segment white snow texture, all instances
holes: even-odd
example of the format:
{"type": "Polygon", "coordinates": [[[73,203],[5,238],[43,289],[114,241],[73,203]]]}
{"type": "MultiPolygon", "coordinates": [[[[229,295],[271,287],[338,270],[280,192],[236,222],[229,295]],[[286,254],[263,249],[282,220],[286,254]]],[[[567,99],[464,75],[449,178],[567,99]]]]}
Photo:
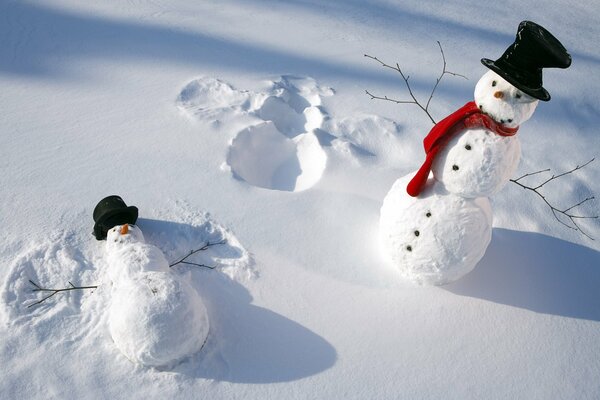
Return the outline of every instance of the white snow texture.
{"type": "MultiPolygon", "coordinates": [[[[230,0],[208,1],[176,0],[0,1],[0,318],[0,399],[129,400],[399,399],[496,400],[600,400],[600,218],[575,220],[595,241],[559,223],[539,196],[504,180],[547,169],[521,180],[531,187],[596,157],[592,164],[548,183],[540,190],[552,204],[563,209],[596,195],[571,211],[582,216],[598,215],[600,127],[600,3],[569,0],[444,1],[398,0],[230,0]],[[485,80],[481,99],[475,82],[487,71],[480,58],[497,59],[513,41],[520,20],[539,22],[563,43],[574,59],[570,69],[543,69],[543,84],[553,99],[539,103],[529,122],[498,105],[485,80]],[[441,42],[448,70],[467,78],[444,74],[427,108],[437,122],[474,98],[491,116],[521,124],[514,141],[474,132],[457,136],[437,161],[422,198],[407,198],[406,180],[423,161],[423,139],[433,124],[416,105],[374,100],[364,92],[399,100],[411,100],[400,74],[364,56],[365,52],[403,71],[417,100],[426,104],[444,63],[436,40],[441,42]],[[93,209],[99,199],[114,193],[139,209],[138,225],[146,243],[129,263],[91,235],[93,209]],[[215,269],[179,264],[166,273],[166,266],[206,244],[222,242],[186,259],[215,269]],[[35,291],[33,282],[48,290],[91,285],[97,288],[56,293],[35,291]],[[490,203],[493,207],[492,238],[481,260],[463,277],[483,251],[490,234],[490,203]],[[492,161],[495,172],[482,167],[492,161]]],[[[506,101],[516,102],[516,91],[504,87],[506,101]]]]}
{"type": "Polygon", "coordinates": [[[124,233],[120,225],[108,230],[106,246],[108,262],[108,275],[112,283],[112,291],[109,320],[109,330],[116,346],[132,362],[152,367],[171,367],[184,358],[198,352],[206,340],[209,330],[209,323],[206,309],[199,295],[187,280],[172,273],[162,252],[156,247],[145,242],[142,232],[136,225],[127,225],[128,231],[124,233]]]}
{"type": "Polygon", "coordinates": [[[418,197],[412,197],[407,194],[406,187],[413,175],[410,174],[397,180],[386,196],[381,209],[380,232],[383,252],[390,255],[392,261],[405,279],[427,285],[442,285],[458,279],[472,270],[484,254],[491,239],[492,214],[488,199],[484,197],[474,199],[462,197],[445,191],[442,185],[430,183],[418,197]]]}

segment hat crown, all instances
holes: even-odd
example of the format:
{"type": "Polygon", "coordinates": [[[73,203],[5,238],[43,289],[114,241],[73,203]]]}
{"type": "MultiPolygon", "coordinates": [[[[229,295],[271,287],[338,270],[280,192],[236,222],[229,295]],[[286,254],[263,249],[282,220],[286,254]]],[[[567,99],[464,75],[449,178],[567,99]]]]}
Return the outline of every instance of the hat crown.
{"type": "Polygon", "coordinates": [[[116,195],[112,195],[104,198],[97,204],[93,212],[93,218],[96,223],[106,212],[112,211],[118,209],[126,208],[127,206],[121,197],[116,195]]]}
{"type": "Polygon", "coordinates": [[[546,68],[566,68],[570,66],[571,62],[571,57],[560,41],[547,30],[541,26],[531,21],[523,21],[519,25],[515,40],[513,44],[509,46],[501,58],[516,67],[520,67],[531,70],[546,68]]]}

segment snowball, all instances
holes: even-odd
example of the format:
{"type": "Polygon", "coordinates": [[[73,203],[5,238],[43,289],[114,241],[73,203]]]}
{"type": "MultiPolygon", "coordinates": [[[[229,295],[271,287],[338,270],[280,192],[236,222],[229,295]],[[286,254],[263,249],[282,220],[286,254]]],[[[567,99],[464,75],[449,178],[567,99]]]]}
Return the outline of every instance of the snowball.
{"type": "Polygon", "coordinates": [[[507,127],[514,128],[522,124],[530,118],[538,105],[539,101],[516,88],[494,72],[490,70],[483,75],[476,85],[474,93],[475,102],[482,112],[486,113],[496,121],[503,124],[507,127]]]}
{"type": "Polygon", "coordinates": [[[405,279],[426,285],[440,285],[454,281],[471,271],[483,256],[491,238],[492,214],[488,199],[484,197],[473,199],[461,197],[447,192],[443,186],[431,179],[418,197],[412,197],[407,194],[406,186],[414,174],[410,174],[397,180],[385,197],[380,215],[380,242],[384,253],[405,279]]]}
{"type": "Polygon", "coordinates": [[[432,170],[435,179],[443,184],[448,192],[464,197],[473,198],[492,195],[500,190],[509,180],[518,167],[521,151],[520,144],[516,136],[504,137],[482,129],[475,129],[465,131],[454,136],[440,152],[433,163],[432,170]]]}
{"type": "Polygon", "coordinates": [[[118,285],[121,281],[132,277],[143,271],[169,271],[169,264],[161,250],[154,246],[146,243],[140,228],[134,225],[129,225],[127,234],[121,234],[121,226],[116,226],[108,231],[106,244],[108,267],[108,276],[114,285],[118,285]]]}
{"type": "Polygon", "coordinates": [[[109,230],[107,237],[108,276],[113,285],[112,296],[109,319],[109,330],[118,349],[133,362],[152,367],[167,367],[200,350],[208,335],[209,325],[207,313],[202,301],[195,289],[186,281],[172,273],[163,253],[155,246],[146,244],[141,230],[136,225],[128,225],[127,232],[123,231],[120,225],[109,230]]]}
{"type": "Polygon", "coordinates": [[[171,366],[201,349],[208,335],[209,325],[207,313],[202,301],[196,291],[189,283],[170,273],[153,271],[140,273],[134,278],[124,280],[114,289],[109,319],[109,329],[117,348],[132,362],[151,367],[166,367],[171,366]]]}

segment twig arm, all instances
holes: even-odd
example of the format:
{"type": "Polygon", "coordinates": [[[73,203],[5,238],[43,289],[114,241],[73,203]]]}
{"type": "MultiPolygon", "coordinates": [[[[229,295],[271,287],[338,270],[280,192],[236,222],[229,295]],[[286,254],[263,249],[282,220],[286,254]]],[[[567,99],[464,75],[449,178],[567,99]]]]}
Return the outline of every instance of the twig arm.
{"type": "Polygon", "coordinates": [[[34,306],[40,304],[58,293],[67,291],[76,290],[96,289],[98,287],[97,285],[93,286],[76,286],[69,282],[70,287],[57,289],[43,288],[38,284],[31,280],[29,280],[30,284],[35,287],[31,292],[50,292],[50,294],[42,299],[27,306],[29,308],[34,306]]]}
{"type": "Polygon", "coordinates": [[[195,263],[190,262],[186,261],[189,257],[198,252],[206,250],[210,247],[217,245],[225,244],[228,241],[225,239],[217,242],[211,242],[209,241],[201,247],[195,250],[189,251],[191,252],[177,261],[170,264],[169,267],[172,267],[179,264],[186,264],[213,269],[217,267],[213,266],[208,266],[203,264],[195,263]]]}
{"type": "Polygon", "coordinates": [[[560,174],[554,175],[535,186],[529,186],[520,182],[522,179],[545,172],[549,172],[551,169],[547,169],[527,174],[515,179],[510,179],[510,181],[525,189],[533,192],[540,197],[549,208],[558,222],[567,227],[575,230],[592,240],[595,240],[589,234],[585,232],[577,222],[577,220],[584,219],[597,219],[598,215],[590,216],[579,215],[571,213],[572,210],[595,198],[594,196],[590,196],[575,204],[564,209],[560,209],[549,202],[545,195],[542,194],[539,190],[545,185],[552,181],[581,169],[588,165],[596,159],[592,158],[591,160],[570,170],[560,174]],[[568,224],[559,218],[560,214],[568,219],[572,225],[568,224]]]}
{"type": "Polygon", "coordinates": [[[415,104],[425,113],[433,124],[437,124],[429,111],[429,105],[438,86],[444,76],[447,74],[468,79],[463,75],[451,72],[446,69],[447,65],[441,42],[437,41],[442,57],[443,66],[441,75],[437,78],[433,88],[425,105],[422,104],[416,97],[413,92],[409,82],[410,76],[404,74],[398,63],[394,65],[387,64],[376,57],[364,54],[364,56],[377,62],[385,68],[391,69],[399,73],[404,81],[410,96],[412,100],[398,100],[390,98],[386,96],[377,96],[367,91],[366,92],[372,99],[390,101],[399,104],[415,104]]]}

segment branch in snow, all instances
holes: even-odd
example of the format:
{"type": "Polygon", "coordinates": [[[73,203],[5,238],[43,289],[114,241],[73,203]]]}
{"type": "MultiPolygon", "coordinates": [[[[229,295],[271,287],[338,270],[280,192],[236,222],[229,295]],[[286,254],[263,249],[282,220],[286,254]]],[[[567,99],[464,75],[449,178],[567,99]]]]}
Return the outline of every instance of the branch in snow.
{"type": "Polygon", "coordinates": [[[210,266],[203,264],[196,263],[185,261],[188,257],[198,252],[206,250],[212,246],[224,244],[226,243],[226,238],[218,242],[208,242],[203,246],[195,250],[190,251],[186,256],[175,262],[169,265],[169,268],[179,264],[186,264],[215,270],[216,266],[210,266]]]}
{"type": "Polygon", "coordinates": [[[363,56],[374,60],[381,64],[384,67],[397,71],[401,76],[405,83],[412,100],[398,100],[390,98],[386,96],[378,96],[371,94],[367,89],[365,93],[370,96],[372,100],[374,99],[390,101],[399,104],[414,104],[416,105],[425,112],[434,125],[436,122],[429,112],[429,106],[435,92],[441,80],[446,74],[460,77],[467,79],[464,75],[451,72],[446,69],[447,65],[444,53],[441,45],[439,41],[437,41],[442,56],[443,66],[442,72],[437,79],[435,84],[425,105],[418,101],[411,89],[409,82],[410,76],[404,74],[398,63],[393,66],[382,61],[375,57],[366,54],[363,56]]]}
{"type": "MultiPolygon", "coordinates": [[[[70,287],[55,289],[45,288],[31,280],[28,281],[34,286],[33,292],[45,292],[50,294],[38,301],[26,306],[29,308],[40,304],[58,293],[75,290],[97,289],[98,285],[90,286],[76,286],[69,282],[70,287]]],[[[206,250],[210,247],[217,245],[226,244],[226,238],[218,242],[208,242],[201,247],[195,250],[192,250],[189,254],[177,261],[169,265],[170,268],[181,263],[215,270],[216,266],[210,266],[203,264],[195,263],[186,261],[187,258],[198,252],[206,250]]]]}
{"type": "Polygon", "coordinates": [[[569,228],[578,231],[585,236],[592,240],[594,240],[591,236],[581,229],[577,222],[578,220],[585,219],[597,219],[599,216],[584,216],[573,213],[572,210],[595,198],[594,196],[588,197],[576,204],[562,210],[551,204],[539,190],[545,185],[554,180],[583,168],[595,160],[593,157],[591,160],[582,165],[578,165],[574,168],[566,172],[557,175],[553,175],[536,186],[528,186],[520,182],[524,178],[550,171],[550,169],[548,169],[526,174],[516,179],[510,179],[510,181],[525,189],[532,191],[538,195],[546,204],[551,210],[554,216],[560,223],[569,228]],[[559,218],[559,215],[563,215],[569,219],[572,225],[569,225],[559,218]]]}
{"type": "Polygon", "coordinates": [[[27,306],[29,308],[34,306],[40,304],[51,297],[60,292],[70,291],[73,290],[78,290],[95,289],[99,286],[74,286],[70,281],[69,283],[70,287],[65,288],[55,289],[44,288],[39,285],[31,280],[28,281],[35,287],[31,292],[48,292],[52,293],[38,301],[27,306]]]}

